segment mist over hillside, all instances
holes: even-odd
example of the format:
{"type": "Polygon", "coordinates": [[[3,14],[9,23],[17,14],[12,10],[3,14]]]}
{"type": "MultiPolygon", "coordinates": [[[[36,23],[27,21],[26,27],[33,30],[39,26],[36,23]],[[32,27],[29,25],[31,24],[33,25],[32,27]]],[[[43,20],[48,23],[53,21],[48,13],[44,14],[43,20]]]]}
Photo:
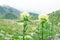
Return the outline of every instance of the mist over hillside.
{"type": "MultiPolygon", "coordinates": [[[[0,18],[7,19],[15,19],[20,18],[20,14],[23,13],[19,10],[9,6],[0,6],[0,18]]],[[[28,13],[32,16],[36,16],[36,18],[38,14],[31,12],[28,13]]]]}

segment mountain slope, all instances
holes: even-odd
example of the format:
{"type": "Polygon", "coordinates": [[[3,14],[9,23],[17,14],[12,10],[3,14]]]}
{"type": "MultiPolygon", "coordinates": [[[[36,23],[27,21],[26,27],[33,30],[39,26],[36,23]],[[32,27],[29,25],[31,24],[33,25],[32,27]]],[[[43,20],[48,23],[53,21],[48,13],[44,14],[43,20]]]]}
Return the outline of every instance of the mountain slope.
{"type": "Polygon", "coordinates": [[[9,6],[0,6],[0,18],[6,18],[8,16],[9,16],[8,18],[10,18],[12,16],[14,18],[15,18],[16,15],[16,19],[17,18],[19,18],[20,12],[20,11],[16,9],[9,6]],[[11,16],[8,15],[6,14],[10,14],[8,13],[12,14],[11,16]],[[14,17],[13,15],[15,15],[14,17]],[[5,16],[5,15],[6,15],[6,16],[5,16]]]}
{"type": "Polygon", "coordinates": [[[54,24],[58,24],[60,21],[60,10],[58,10],[49,14],[49,18],[51,22],[54,22],[54,24]]]}
{"type": "MultiPolygon", "coordinates": [[[[8,6],[0,6],[0,18],[9,19],[15,19],[20,18],[21,11],[18,10],[12,7],[8,6]]],[[[28,13],[31,15],[32,19],[36,19],[38,15],[38,14],[31,12],[28,13]]]]}

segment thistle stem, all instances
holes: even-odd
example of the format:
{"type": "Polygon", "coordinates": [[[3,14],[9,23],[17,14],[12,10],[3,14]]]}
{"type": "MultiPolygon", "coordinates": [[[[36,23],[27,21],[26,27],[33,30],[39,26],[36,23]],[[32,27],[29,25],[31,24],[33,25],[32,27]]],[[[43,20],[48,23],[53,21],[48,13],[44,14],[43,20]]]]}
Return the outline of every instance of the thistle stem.
{"type": "Polygon", "coordinates": [[[40,33],[39,35],[40,31],[39,29],[40,25],[38,25],[38,26],[38,36],[39,40],[40,40],[40,33]]]}
{"type": "Polygon", "coordinates": [[[23,40],[25,40],[25,35],[27,23],[28,22],[24,21],[23,33],[23,40]]]}
{"type": "Polygon", "coordinates": [[[42,23],[42,40],[44,40],[43,35],[43,26],[44,28],[43,24],[45,23],[42,23]]]}

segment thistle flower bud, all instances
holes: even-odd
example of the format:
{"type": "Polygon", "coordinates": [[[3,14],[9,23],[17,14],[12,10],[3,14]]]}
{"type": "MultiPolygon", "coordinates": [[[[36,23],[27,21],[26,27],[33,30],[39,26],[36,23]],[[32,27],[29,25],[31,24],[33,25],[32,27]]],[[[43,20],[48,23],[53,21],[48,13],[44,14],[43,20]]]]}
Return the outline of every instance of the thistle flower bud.
{"type": "Polygon", "coordinates": [[[23,17],[27,17],[25,16],[29,17],[29,13],[25,11],[20,15],[23,17]]]}
{"type": "Polygon", "coordinates": [[[21,18],[25,19],[23,20],[28,20],[29,16],[29,13],[25,11],[22,13],[21,14],[21,18]]]}
{"type": "Polygon", "coordinates": [[[48,21],[48,15],[46,14],[40,14],[38,18],[39,18],[40,21],[44,22],[48,21]]]}

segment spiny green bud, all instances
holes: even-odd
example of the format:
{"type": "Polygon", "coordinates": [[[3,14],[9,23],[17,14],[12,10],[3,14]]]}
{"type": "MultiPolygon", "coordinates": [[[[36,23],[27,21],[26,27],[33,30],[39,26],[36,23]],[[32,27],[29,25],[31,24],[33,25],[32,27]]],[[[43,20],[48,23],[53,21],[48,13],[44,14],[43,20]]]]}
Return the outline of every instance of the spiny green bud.
{"type": "Polygon", "coordinates": [[[39,17],[38,17],[41,22],[48,22],[48,15],[46,14],[40,14],[39,17]]]}
{"type": "Polygon", "coordinates": [[[25,19],[23,20],[28,20],[29,16],[29,13],[25,11],[22,13],[21,14],[21,18],[25,19]]]}

